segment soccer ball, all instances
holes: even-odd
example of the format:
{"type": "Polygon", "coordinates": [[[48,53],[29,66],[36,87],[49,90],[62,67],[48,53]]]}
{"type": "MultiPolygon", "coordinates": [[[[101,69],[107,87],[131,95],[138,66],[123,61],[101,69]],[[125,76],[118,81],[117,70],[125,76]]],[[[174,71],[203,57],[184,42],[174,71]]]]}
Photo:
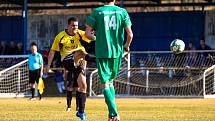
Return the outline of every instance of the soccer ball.
{"type": "Polygon", "coordinates": [[[178,54],[184,51],[185,47],[185,43],[181,40],[179,39],[175,39],[171,42],[170,47],[170,49],[173,53],[178,54]]]}

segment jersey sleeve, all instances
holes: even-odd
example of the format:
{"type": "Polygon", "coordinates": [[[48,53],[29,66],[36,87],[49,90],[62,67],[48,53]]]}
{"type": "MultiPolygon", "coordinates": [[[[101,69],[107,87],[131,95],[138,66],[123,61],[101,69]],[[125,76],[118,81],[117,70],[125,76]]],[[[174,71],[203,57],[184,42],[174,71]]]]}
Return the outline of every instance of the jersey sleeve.
{"type": "Polygon", "coordinates": [[[59,45],[60,41],[62,38],[63,37],[62,32],[60,33],[56,36],[52,45],[51,50],[56,51],[60,51],[60,49],[59,45]]]}
{"type": "Polygon", "coordinates": [[[132,24],[129,16],[126,10],[124,8],[123,11],[123,25],[124,27],[129,26],[133,25],[132,24]]]}
{"type": "Polygon", "coordinates": [[[88,43],[89,43],[93,40],[88,39],[85,34],[85,31],[79,30],[79,34],[81,35],[82,39],[88,43]]]}
{"type": "Polygon", "coordinates": [[[90,14],[90,15],[86,20],[86,24],[90,26],[94,29],[96,29],[96,11],[92,11],[94,12],[90,14]]]}

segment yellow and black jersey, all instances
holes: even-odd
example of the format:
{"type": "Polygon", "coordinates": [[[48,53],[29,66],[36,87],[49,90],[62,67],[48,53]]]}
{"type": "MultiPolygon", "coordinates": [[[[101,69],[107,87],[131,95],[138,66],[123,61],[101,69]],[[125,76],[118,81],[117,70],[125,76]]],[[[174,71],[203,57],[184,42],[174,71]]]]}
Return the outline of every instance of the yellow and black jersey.
{"type": "Polygon", "coordinates": [[[92,41],[85,36],[85,31],[79,30],[78,31],[74,36],[70,35],[65,31],[67,30],[60,32],[55,38],[54,42],[53,42],[51,50],[55,51],[59,51],[61,55],[61,59],[62,59],[66,56],[78,50],[81,50],[86,53],[86,51],[84,47],[82,46],[80,41],[84,41],[88,43],[89,43],[92,41]]]}

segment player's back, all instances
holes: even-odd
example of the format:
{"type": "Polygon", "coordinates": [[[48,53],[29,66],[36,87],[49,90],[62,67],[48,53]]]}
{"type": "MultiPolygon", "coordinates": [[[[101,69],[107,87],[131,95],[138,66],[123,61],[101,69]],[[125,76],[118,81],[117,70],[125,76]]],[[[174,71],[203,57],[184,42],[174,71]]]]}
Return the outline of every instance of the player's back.
{"type": "Polygon", "coordinates": [[[103,31],[105,30],[111,32],[121,31],[119,29],[123,28],[122,24],[123,22],[123,18],[125,17],[125,13],[123,16],[124,9],[114,5],[105,5],[96,9],[97,14],[96,18],[97,22],[96,29],[97,30],[100,32],[99,30],[103,31]]]}
{"type": "Polygon", "coordinates": [[[100,7],[95,10],[96,15],[95,20],[96,18],[96,27],[95,25],[96,33],[97,36],[96,41],[97,45],[103,45],[103,47],[96,47],[97,51],[98,49],[97,54],[97,56],[102,57],[119,57],[122,49],[124,38],[124,34],[125,18],[127,17],[127,13],[125,9],[119,7],[114,5],[105,5],[101,7],[100,7]],[[104,50],[108,50],[108,55],[104,55],[104,50]],[[98,53],[98,52],[102,52],[100,53],[98,53]]]}

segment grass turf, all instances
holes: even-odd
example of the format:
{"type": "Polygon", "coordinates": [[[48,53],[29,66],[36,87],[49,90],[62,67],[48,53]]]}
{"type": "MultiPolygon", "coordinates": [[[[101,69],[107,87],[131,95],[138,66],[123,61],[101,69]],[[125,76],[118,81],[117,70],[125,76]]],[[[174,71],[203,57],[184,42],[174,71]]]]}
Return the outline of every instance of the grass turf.
{"type": "MultiPolygon", "coordinates": [[[[215,121],[215,99],[147,99],[125,98],[120,98],[116,100],[121,118],[122,121],[215,121]]],[[[31,101],[26,98],[22,98],[0,99],[0,121],[80,121],[75,115],[75,99],[72,100],[72,112],[66,112],[66,97],[46,97],[41,101],[31,101]]],[[[88,117],[88,121],[107,121],[107,114],[108,116],[106,105],[103,99],[93,99],[87,98],[86,111],[88,117]]]]}

